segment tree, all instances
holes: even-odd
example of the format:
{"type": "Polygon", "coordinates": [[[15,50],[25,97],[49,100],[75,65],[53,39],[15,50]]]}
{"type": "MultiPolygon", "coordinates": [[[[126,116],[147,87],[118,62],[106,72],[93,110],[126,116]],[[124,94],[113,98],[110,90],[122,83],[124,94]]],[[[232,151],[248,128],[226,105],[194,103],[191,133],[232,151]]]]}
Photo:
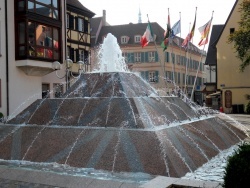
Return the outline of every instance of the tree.
{"type": "Polygon", "coordinates": [[[229,35],[228,42],[230,43],[234,42],[234,49],[236,50],[237,54],[237,59],[238,57],[241,61],[240,67],[239,68],[241,72],[244,72],[245,68],[250,64],[250,0],[243,0],[242,4],[240,4],[240,8],[239,10],[241,13],[241,18],[239,22],[239,29],[231,34],[229,35]]]}
{"type": "Polygon", "coordinates": [[[234,188],[238,187],[240,188],[249,187],[250,167],[250,145],[246,143],[243,143],[243,144],[239,146],[238,150],[234,152],[234,154],[230,157],[229,157],[226,168],[225,169],[225,173],[223,178],[224,180],[223,187],[228,188],[234,188]]]}

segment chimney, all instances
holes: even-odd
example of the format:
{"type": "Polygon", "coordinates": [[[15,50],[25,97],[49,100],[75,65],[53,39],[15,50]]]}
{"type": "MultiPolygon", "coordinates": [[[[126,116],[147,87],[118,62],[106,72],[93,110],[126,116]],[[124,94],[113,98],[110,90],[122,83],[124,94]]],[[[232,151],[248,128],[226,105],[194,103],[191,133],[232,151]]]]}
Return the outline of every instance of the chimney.
{"type": "Polygon", "coordinates": [[[103,25],[106,26],[106,10],[103,10],[103,19],[102,17],[103,21],[103,25]]]}

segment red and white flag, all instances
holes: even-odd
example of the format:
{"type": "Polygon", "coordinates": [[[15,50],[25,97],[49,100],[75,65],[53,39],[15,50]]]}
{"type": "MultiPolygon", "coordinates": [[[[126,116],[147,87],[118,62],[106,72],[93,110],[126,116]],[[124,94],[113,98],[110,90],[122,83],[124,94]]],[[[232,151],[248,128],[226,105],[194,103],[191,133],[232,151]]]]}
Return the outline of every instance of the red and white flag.
{"type": "Polygon", "coordinates": [[[199,28],[198,29],[201,34],[201,39],[199,43],[197,44],[200,46],[204,45],[208,43],[208,39],[211,26],[212,21],[212,17],[206,24],[199,28]]]}
{"type": "Polygon", "coordinates": [[[141,39],[141,43],[142,47],[144,47],[148,45],[148,43],[154,41],[152,29],[150,23],[148,23],[146,30],[144,33],[144,34],[141,39]]]}

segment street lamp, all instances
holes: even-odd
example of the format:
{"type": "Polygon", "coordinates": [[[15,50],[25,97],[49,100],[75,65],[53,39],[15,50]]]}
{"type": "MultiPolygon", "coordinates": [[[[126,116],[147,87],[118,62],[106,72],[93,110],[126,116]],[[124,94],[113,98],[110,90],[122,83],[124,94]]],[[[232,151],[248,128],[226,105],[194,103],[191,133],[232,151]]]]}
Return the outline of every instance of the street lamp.
{"type": "Polygon", "coordinates": [[[61,64],[57,61],[53,62],[52,65],[52,69],[55,70],[56,76],[60,79],[62,79],[66,77],[66,87],[68,87],[68,82],[69,72],[70,74],[73,78],[77,78],[76,79],[80,77],[80,76],[83,71],[84,63],[83,61],[79,61],[77,62],[78,68],[78,74],[80,74],[76,77],[72,74],[72,70],[73,62],[71,59],[67,58],[65,61],[66,68],[65,72],[66,71],[65,75],[61,77],[60,75],[59,77],[57,70],[61,70],[62,68],[61,64]]]}

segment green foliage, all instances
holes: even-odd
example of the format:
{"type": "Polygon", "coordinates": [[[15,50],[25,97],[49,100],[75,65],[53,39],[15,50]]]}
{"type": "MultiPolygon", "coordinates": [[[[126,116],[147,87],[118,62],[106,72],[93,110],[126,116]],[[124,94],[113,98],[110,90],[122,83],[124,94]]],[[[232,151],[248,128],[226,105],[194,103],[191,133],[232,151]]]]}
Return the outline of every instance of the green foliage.
{"type": "Polygon", "coordinates": [[[237,57],[241,60],[242,63],[241,63],[239,68],[241,72],[244,72],[245,68],[250,64],[250,0],[244,0],[242,4],[239,6],[241,6],[239,11],[241,12],[241,18],[239,22],[239,26],[238,30],[233,33],[229,35],[228,42],[230,43],[234,42],[234,49],[235,49],[237,53],[237,57]]]}
{"type": "Polygon", "coordinates": [[[250,114],[250,100],[246,106],[245,110],[247,114],[250,114]]]}
{"type": "Polygon", "coordinates": [[[224,182],[223,187],[228,188],[242,188],[247,187],[249,186],[250,168],[250,145],[245,143],[243,143],[243,144],[239,146],[239,149],[232,155],[234,156],[229,157],[227,165],[225,169],[224,182]]]}

